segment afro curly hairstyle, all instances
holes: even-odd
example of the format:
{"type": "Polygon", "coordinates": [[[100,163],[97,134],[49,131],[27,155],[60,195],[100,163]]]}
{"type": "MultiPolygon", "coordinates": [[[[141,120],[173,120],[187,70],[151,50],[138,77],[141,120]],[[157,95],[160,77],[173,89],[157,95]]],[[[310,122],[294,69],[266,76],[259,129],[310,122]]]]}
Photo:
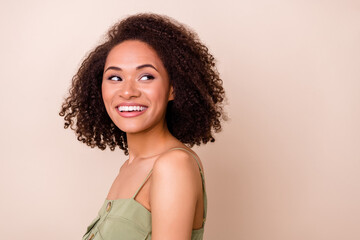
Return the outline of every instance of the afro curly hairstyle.
{"type": "Polygon", "coordinates": [[[130,16],[122,20],[110,28],[106,36],[105,41],[89,53],[72,79],[72,83],[69,92],[62,105],[59,114],[65,119],[64,128],[70,128],[75,131],[78,139],[92,148],[96,146],[103,150],[108,146],[113,151],[117,145],[128,155],[128,149],[126,133],[117,128],[107,113],[102,98],[101,87],[104,68],[107,55],[113,47],[127,40],[138,40],[146,43],[152,47],[157,53],[164,65],[169,77],[170,83],[173,87],[175,96],[173,100],[169,102],[166,111],[166,122],[171,134],[183,143],[190,147],[215,140],[212,133],[221,131],[221,118],[226,119],[223,109],[223,102],[225,94],[220,77],[215,65],[215,59],[209,52],[207,47],[201,43],[197,35],[188,28],[167,16],[149,13],[143,13],[130,16]]]}

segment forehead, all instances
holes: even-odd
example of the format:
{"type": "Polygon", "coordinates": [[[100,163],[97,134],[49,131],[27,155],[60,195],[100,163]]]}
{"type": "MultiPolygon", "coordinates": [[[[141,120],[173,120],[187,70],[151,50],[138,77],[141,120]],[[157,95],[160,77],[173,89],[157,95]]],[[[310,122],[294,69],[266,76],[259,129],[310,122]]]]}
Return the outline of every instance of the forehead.
{"type": "Polygon", "coordinates": [[[163,67],[162,62],[157,53],[150,45],[141,41],[135,40],[128,40],[119,44],[112,48],[107,57],[105,66],[114,65],[112,64],[120,65],[123,67],[135,67],[142,64],[151,64],[155,65],[159,67],[163,67]]]}

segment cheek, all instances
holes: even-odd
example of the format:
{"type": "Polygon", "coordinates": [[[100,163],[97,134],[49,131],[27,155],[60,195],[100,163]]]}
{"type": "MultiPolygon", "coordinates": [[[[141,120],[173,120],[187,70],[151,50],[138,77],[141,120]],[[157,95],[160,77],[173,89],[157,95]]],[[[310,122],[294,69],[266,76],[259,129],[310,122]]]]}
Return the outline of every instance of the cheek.
{"type": "Polygon", "coordinates": [[[155,89],[147,89],[142,92],[147,96],[147,97],[153,106],[154,107],[159,110],[167,103],[166,93],[162,91],[159,91],[155,89]]]}
{"type": "Polygon", "coordinates": [[[169,90],[170,90],[166,83],[165,83],[158,81],[160,82],[151,86],[152,87],[142,89],[144,93],[146,93],[147,96],[153,100],[151,101],[162,102],[167,102],[167,99],[169,94],[169,90]]]}

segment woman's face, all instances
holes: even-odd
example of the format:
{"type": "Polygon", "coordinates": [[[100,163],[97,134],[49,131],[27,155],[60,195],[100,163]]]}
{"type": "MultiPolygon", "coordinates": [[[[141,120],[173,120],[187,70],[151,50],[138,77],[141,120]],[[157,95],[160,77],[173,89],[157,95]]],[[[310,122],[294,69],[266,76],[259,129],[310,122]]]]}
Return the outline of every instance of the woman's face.
{"type": "Polygon", "coordinates": [[[167,72],[162,62],[155,51],[147,44],[143,42],[134,40],[127,40],[115,46],[108,54],[105,65],[102,83],[102,95],[105,107],[110,117],[117,127],[127,133],[138,133],[155,129],[161,129],[165,127],[165,114],[168,101],[173,99],[172,88],[169,83],[167,72]]]}

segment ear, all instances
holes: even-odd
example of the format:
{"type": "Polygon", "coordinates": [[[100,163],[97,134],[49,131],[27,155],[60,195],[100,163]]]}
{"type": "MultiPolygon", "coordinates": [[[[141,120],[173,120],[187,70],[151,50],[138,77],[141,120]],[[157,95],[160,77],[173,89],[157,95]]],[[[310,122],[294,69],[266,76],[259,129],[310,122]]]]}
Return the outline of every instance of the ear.
{"type": "Polygon", "coordinates": [[[170,86],[169,96],[168,101],[174,100],[174,95],[175,97],[173,86],[170,86]]]}

